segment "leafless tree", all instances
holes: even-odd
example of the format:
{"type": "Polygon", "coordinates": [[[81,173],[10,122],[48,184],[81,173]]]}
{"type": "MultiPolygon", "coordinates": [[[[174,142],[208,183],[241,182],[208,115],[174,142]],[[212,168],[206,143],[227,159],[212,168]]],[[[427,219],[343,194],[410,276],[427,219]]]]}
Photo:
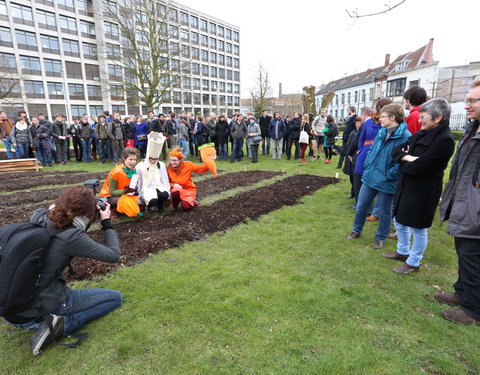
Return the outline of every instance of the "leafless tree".
{"type": "Polygon", "coordinates": [[[17,71],[15,64],[10,61],[4,54],[0,58],[0,100],[4,103],[8,102],[12,99],[20,97],[20,76],[17,71]]]}
{"type": "Polygon", "coordinates": [[[260,64],[259,64],[255,80],[255,85],[251,92],[252,101],[253,109],[257,117],[261,116],[264,110],[266,110],[270,105],[271,100],[269,97],[271,94],[272,89],[268,71],[260,64]]]}
{"type": "Polygon", "coordinates": [[[178,27],[169,23],[174,11],[168,7],[168,3],[149,0],[122,0],[118,2],[118,7],[111,2],[104,3],[104,19],[118,25],[121,42],[122,51],[120,56],[111,50],[111,45],[106,45],[104,58],[123,69],[123,76],[109,74],[109,82],[123,87],[127,94],[127,104],[132,105],[145,104],[148,110],[153,110],[163,103],[171,101],[171,89],[179,87],[182,74],[190,71],[190,50],[188,46],[183,47],[178,43],[171,41],[174,35],[178,39],[178,27]]]}
{"type": "Polygon", "coordinates": [[[405,2],[407,0],[403,0],[393,5],[390,5],[390,3],[384,4],[386,8],[380,11],[375,12],[366,14],[359,14],[358,9],[357,9],[353,11],[346,10],[347,13],[350,18],[354,18],[356,19],[366,17],[374,16],[384,14],[389,12],[396,8],[405,2]]]}

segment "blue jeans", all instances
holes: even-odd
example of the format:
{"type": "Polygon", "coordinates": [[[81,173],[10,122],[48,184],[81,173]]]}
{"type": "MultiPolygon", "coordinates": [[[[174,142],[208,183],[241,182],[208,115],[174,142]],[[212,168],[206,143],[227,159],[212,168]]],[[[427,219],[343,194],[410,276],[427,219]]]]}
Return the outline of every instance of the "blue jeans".
{"type": "Polygon", "coordinates": [[[218,144],[219,154],[219,160],[223,160],[224,161],[228,159],[228,143],[220,143],[218,144]]]}
{"type": "MultiPolygon", "coordinates": [[[[122,304],[122,294],[116,290],[106,289],[85,289],[81,290],[71,290],[66,301],[53,314],[64,317],[64,337],[65,337],[77,331],[91,321],[103,316],[116,309],[122,304]]],[[[6,322],[18,328],[29,330],[38,330],[42,323],[33,321],[20,324],[15,324],[6,322]]]]}
{"type": "Polygon", "coordinates": [[[92,141],[90,140],[86,140],[82,139],[81,142],[81,144],[83,152],[83,161],[86,162],[91,162],[93,161],[92,156],[92,141]]]}
{"type": "Polygon", "coordinates": [[[30,143],[18,142],[17,143],[17,147],[16,149],[18,153],[17,157],[21,159],[26,158],[28,158],[29,144],[30,143]]]}
{"type": "Polygon", "coordinates": [[[367,212],[375,196],[377,197],[377,201],[379,221],[378,228],[374,239],[384,241],[388,235],[392,217],[392,204],[394,196],[380,191],[363,184],[360,190],[358,200],[356,207],[356,212],[352,231],[358,234],[362,232],[366,220],[367,212]]]}
{"type": "Polygon", "coordinates": [[[11,150],[12,145],[8,139],[4,139],[3,142],[4,145],[6,149],[7,157],[9,159],[15,158],[11,150]]]}
{"type": "Polygon", "coordinates": [[[262,137],[262,155],[268,155],[270,152],[270,137],[262,137]]]}
{"type": "Polygon", "coordinates": [[[188,141],[182,139],[178,139],[177,142],[180,147],[181,147],[183,155],[185,156],[185,158],[181,160],[188,161],[189,149],[189,145],[188,141]]]}
{"type": "Polygon", "coordinates": [[[233,147],[231,156],[230,160],[232,163],[236,159],[237,161],[241,161],[242,157],[243,140],[242,138],[238,139],[234,138],[233,141],[233,147]]]}
{"type": "Polygon", "coordinates": [[[39,145],[37,148],[37,158],[42,164],[43,167],[47,164],[52,167],[52,157],[51,153],[50,144],[48,140],[41,140],[39,141],[39,145]]]}
{"type": "Polygon", "coordinates": [[[112,161],[114,160],[113,153],[113,148],[110,140],[99,140],[99,146],[100,160],[103,161],[108,160],[112,161]]]}
{"type": "Polygon", "coordinates": [[[428,228],[414,228],[403,225],[395,221],[395,225],[397,234],[398,241],[397,246],[397,252],[402,255],[408,255],[408,259],[406,261],[407,264],[411,266],[419,266],[425,250],[427,246],[428,242],[428,228]],[[413,234],[413,243],[410,249],[410,239],[413,234]]]}

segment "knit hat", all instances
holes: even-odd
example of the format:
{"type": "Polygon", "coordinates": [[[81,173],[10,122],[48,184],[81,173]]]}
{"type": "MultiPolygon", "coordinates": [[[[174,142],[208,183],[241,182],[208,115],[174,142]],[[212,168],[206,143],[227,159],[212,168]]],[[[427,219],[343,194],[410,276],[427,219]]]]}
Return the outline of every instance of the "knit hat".
{"type": "Polygon", "coordinates": [[[166,139],[164,135],[161,133],[156,132],[152,132],[147,135],[148,141],[146,153],[146,161],[150,158],[158,159],[162,151],[163,146],[166,139]]]}
{"type": "Polygon", "coordinates": [[[180,149],[176,148],[169,152],[170,156],[176,157],[180,160],[185,158],[185,157],[182,153],[180,149]]]}

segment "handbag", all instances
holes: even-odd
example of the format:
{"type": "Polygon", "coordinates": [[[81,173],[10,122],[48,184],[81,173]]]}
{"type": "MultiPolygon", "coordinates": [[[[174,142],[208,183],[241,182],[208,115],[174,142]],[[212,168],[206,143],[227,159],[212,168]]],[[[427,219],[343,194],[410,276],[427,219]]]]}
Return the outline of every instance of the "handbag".
{"type": "Polygon", "coordinates": [[[252,143],[254,144],[258,144],[262,142],[262,137],[259,135],[252,137],[252,143]]]}
{"type": "Polygon", "coordinates": [[[310,143],[309,142],[309,137],[308,133],[304,130],[302,125],[302,130],[300,132],[299,143],[306,144],[310,143]]]}
{"type": "Polygon", "coordinates": [[[138,135],[137,138],[138,141],[146,141],[147,139],[147,135],[145,134],[140,134],[142,135],[138,135]]]}

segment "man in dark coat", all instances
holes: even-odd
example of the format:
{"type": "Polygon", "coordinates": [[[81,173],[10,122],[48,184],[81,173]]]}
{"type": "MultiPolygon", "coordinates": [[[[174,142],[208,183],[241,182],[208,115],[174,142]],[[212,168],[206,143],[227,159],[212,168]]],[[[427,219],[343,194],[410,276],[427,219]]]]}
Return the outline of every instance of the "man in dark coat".
{"type": "Polygon", "coordinates": [[[342,144],[340,156],[336,169],[338,169],[342,168],[342,166],[344,159],[346,155],[347,147],[347,143],[351,132],[355,130],[356,126],[355,125],[355,120],[357,116],[356,113],[356,107],[354,106],[349,106],[347,110],[348,112],[349,118],[346,124],[346,126],[343,132],[342,139],[342,144]]]}
{"type": "Polygon", "coordinates": [[[451,305],[460,305],[460,307],[448,310],[442,312],[442,316],[447,320],[462,324],[475,324],[480,325],[480,225],[478,212],[480,205],[480,160],[478,156],[480,152],[480,80],[476,79],[471,85],[471,89],[467,95],[465,108],[467,112],[467,118],[471,121],[461,139],[451,168],[450,179],[445,189],[441,204],[441,221],[449,220],[447,232],[454,237],[456,250],[458,257],[458,279],[454,285],[455,293],[440,292],[435,295],[438,301],[451,305]]]}
{"type": "Polygon", "coordinates": [[[270,152],[270,145],[269,128],[270,122],[272,119],[272,117],[268,115],[268,111],[264,110],[259,120],[260,130],[261,128],[262,146],[262,155],[268,155],[270,152]]]}
{"type": "Polygon", "coordinates": [[[443,182],[443,173],[454,151],[455,143],[449,127],[450,106],[445,99],[432,99],[420,107],[420,120],[422,124],[421,130],[411,137],[404,143],[397,147],[392,156],[394,160],[400,163],[400,178],[394,200],[394,209],[393,214],[398,235],[397,251],[392,253],[384,253],[383,257],[406,262],[401,265],[392,271],[401,274],[407,274],[418,271],[420,267],[420,263],[427,245],[428,237],[428,229],[432,224],[436,208],[441,194],[443,182]],[[410,239],[413,233],[413,243],[410,249],[410,239]]]}

